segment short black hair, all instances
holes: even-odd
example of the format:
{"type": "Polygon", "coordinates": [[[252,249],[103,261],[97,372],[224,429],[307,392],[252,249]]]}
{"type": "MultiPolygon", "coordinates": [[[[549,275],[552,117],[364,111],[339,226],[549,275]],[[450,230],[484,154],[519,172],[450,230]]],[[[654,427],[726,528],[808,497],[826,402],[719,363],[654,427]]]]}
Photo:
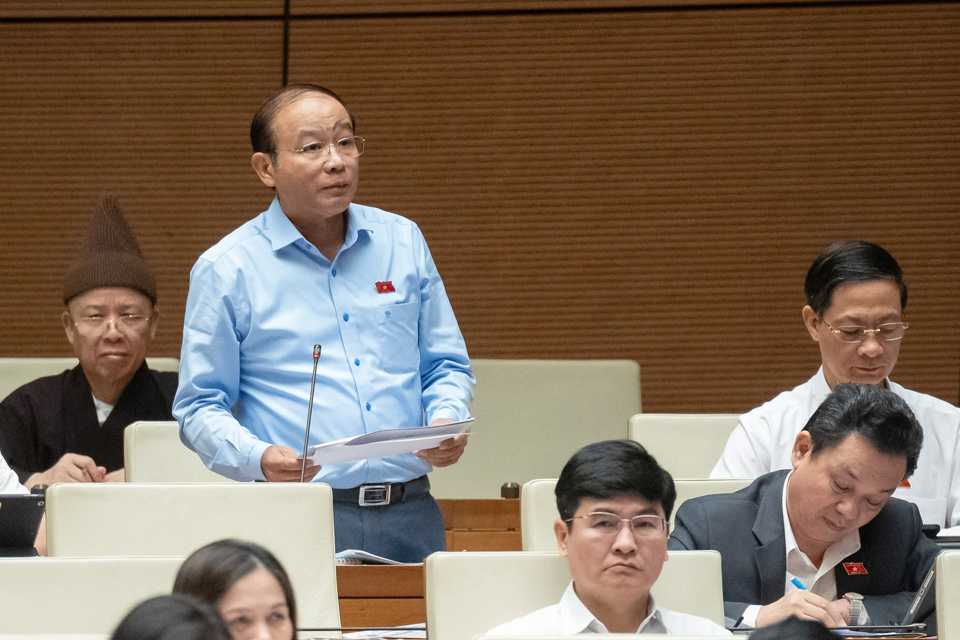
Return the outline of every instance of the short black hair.
{"type": "Polygon", "coordinates": [[[830,307],[834,290],[842,284],[867,282],[891,279],[896,285],[900,293],[901,309],[905,309],[907,302],[907,287],[900,266],[890,253],[878,245],[864,241],[849,240],[834,244],[816,259],[808,270],[805,281],[806,304],[811,307],[819,318],[830,307]]]}
{"type": "Polygon", "coordinates": [[[285,86],[264,102],[253,117],[250,127],[250,135],[253,152],[268,153],[275,161],[277,149],[274,134],[274,122],[277,114],[282,108],[295,101],[303,95],[314,94],[326,95],[335,99],[344,107],[350,117],[352,130],[356,133],[356,123],[355,118],[339,95],[327,88],[316,84],[302,83],[304,84],[292,84],[285,86]]]}
{"type": "Polygon", "coordinates": [[[154,597],[146,600],[135,606],[123,619],[114,630],[110,640],[232,640],[228,626],[214,607],[184,594],[173,594],[154,597]]]}
{"type": "Polygon", "coordinates": [[[865,439],[881,454],[906,458],[906,478],[915,471],[923,440],[923,430],[907,403],[900,396],[879,386],[845,383],[836,386],[811,417],[804,428],[811,435],[811,452],[814,457],[825,449],[838,445],[850,435],[855,433],[865,439]]]}
{"type": "Polygon", "coordinates": [[[662,506],[665,518],[669,521],[676,499],[676,489],[672,476],[659,466],[657,462],[640,443],[630,440],[609,440],[590,444],[577,451],[564,466],[556,485],[555,494],[561,519],[568,520],[574,516],[583,499],[601,499],[629,495],[638,495],[649,501],[658,503],[662,506]]]}

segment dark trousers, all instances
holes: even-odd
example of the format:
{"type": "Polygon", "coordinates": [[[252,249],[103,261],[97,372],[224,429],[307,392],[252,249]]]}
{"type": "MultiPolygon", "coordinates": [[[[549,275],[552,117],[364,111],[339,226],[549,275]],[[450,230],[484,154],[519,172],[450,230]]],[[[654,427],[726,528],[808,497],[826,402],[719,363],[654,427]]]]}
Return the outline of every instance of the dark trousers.
{"type": "Polygon", "coordinates": [[[406,497],[402,501],[387,505],[361,507],[357,503],[333,499],[336,550],[359,549],[378,555],[402,562],[420,562],[433,552],[447,550],[444,523],[438,506],[428,491],[406,497]]]}

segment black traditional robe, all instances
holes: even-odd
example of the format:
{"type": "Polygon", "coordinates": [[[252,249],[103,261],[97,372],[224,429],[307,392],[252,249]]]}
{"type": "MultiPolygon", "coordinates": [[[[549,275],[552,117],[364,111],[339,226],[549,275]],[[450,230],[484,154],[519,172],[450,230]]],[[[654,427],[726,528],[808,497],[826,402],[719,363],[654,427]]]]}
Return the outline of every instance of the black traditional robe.
{"type": "Polygon", "coordinates": [[[129,424],[140,420],[163,421],[173,419],[171,411],[178,378],[176,372],[161,372],[150,370],[144,362],[126,387],[103,425],[99,424],[90,386],[80,365],[59,375],[40,378],[18,388],[0,403],[0,452],[23,484],[34,473],[46,471],[66,453],[86,455],[110,472],[123,467],[124,461],[123,431],[129,424]]]}

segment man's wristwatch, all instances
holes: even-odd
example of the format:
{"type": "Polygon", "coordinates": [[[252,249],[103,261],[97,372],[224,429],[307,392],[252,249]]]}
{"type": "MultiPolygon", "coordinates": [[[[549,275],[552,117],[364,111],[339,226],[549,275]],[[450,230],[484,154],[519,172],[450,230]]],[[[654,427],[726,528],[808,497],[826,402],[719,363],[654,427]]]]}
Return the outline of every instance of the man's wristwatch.
{"type": "Polygon", "coordinates": [[[842,597],[848,601],[850,605],[850,620],[849,624],[852,626],[857,625],[863,608],[863,595],[853,592],[847,592],[842,597]]]}

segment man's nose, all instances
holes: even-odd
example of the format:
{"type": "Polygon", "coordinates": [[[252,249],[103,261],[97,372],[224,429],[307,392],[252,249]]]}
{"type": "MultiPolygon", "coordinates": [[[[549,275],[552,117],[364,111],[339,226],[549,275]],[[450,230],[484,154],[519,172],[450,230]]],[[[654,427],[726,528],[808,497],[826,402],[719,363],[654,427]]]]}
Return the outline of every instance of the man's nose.
{"type": "Polygon", "coordinates": [[[846,499],[840,501],[837,505],[837,510],[846,520],[851,521],[856,520],[859,516],[859,509],[857,501],[852,499],[846,499]]]}
{"type": "Polygon", "coordinates": [[[877,357],[883,353],[884,349],[882,341],[877,337],[876,333],[871,332],[869,333],[865,333],[862,341],[858,347],[858,354],[869,357],[877,357]]]}
{"type": "Polygon", "coordinates": [[[622,522],[621,527],[615,535],[614,543],[613,545],[615,550],[626,553],[636,549],[636,540],[630,526],[630,522],[622,522]]]}

